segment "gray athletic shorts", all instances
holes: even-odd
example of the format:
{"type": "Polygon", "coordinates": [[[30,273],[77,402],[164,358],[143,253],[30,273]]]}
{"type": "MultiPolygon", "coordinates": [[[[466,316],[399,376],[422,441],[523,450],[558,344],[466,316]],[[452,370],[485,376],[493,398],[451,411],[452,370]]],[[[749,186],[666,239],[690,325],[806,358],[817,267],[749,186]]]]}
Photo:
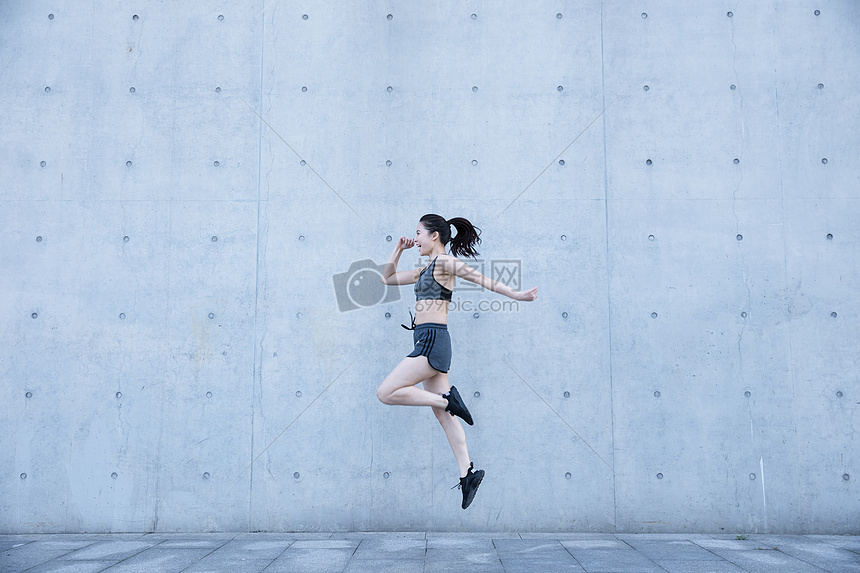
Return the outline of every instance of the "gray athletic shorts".
{"type": "Polygon", "coordinates": [[[450,367],[452,354],[450,338],[446,324],[436,323],[424,323],[416,325],[413,333],[414,349],[407,357],[427,356],[430,367],[446,374],[450,367]]]}

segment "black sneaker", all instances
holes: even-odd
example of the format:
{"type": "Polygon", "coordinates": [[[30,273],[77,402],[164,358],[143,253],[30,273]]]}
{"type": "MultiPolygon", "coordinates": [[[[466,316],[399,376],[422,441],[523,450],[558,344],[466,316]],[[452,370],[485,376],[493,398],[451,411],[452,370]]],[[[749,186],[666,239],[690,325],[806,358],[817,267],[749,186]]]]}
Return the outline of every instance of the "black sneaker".
{"type": "Polygon", "coordinates": [[[485,474],[484,470],[474,470],[473,463],[470,463],[470,468],[466,476],[460,478],[460,483],[453,488],[460,488],[463,494],[462,509],[466,509],[471,504],[479,486],[485,474]]]}
{"type": "Polygon", "coordinates": [[[450,392],[442,396],[448,400],[448,406],[444,409],[453,416],[456,415],[462,418],[468,425],[473,425],[473,420],[468,410],[462,400],[457,390],[454,386],[450,386],[450,392]]]}

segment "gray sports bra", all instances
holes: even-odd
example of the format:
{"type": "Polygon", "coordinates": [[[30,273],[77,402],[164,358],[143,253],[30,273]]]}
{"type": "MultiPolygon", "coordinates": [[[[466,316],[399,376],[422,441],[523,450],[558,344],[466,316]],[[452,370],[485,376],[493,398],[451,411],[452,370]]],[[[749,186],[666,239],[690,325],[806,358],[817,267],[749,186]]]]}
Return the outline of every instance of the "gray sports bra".
{"type": "Polygon", "coordinates": [[[436,281],[433,275],[436,258],[434,258],[430,265],[421,272],[414,288],[416,296],[416,300],[441,300],[452,301],[452,291],[446,288],[436,281]]]}

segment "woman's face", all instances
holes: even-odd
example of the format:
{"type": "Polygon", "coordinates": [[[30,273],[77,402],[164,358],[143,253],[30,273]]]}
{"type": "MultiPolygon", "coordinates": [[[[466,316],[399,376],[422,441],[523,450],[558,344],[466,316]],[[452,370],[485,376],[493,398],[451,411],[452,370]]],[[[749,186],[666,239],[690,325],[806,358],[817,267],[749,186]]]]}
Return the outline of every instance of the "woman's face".
{"type": "Polygon", "coordinates": [[[416,235],[415,242],[419,249],[419,256],[428,255],[432,250],[432,244],[433,242],[427,230],[420,221],[416,229],[416,235]]]}

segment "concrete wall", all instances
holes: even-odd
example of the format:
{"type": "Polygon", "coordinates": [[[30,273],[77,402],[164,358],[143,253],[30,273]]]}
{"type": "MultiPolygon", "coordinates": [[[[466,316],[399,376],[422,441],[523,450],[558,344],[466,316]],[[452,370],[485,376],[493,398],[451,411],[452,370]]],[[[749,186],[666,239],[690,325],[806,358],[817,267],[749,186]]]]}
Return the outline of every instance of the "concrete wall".
{"type": "MultiPolygon", "coordinates": [[[[0,422],[0,532],[54,532],[266,530],[514,530],[858,533],[858,360],[860,296],[860,97],[860,4],[852,0],[737,2],[613,1],[377,3],[34,1],[0,2],[0,310],[0,422]],[[471,508],[460,510],[455,459],[430,410],[381,405],[374,389],[413,346],[402,327],[414,302],[411,286],[385,292],[353,280],[359,308],[342,310],[347,270],[386,261],[400,235],[412,236],[423,213],[467,217],[482,229],[480,268],[488,275],[519,268],[519,288],[540,287],[538,301],[502,308],[502,295],[457,288],[448,323],[455,348],[450,377],[467,398],[477,424],[466,429],[471,456],[488,474],[471,508]]],[[[401,269],[426,264],[411,250],[401,260],[401,269]]]]}

